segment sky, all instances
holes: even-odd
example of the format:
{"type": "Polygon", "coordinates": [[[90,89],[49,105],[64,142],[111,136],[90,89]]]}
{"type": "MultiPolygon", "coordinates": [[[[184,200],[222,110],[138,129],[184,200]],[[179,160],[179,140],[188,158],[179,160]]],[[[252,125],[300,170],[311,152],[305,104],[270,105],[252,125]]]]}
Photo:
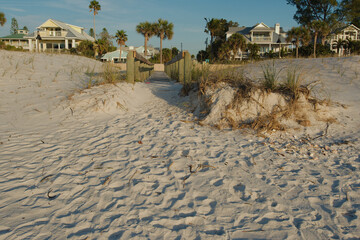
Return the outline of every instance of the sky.
{"type": "MultiPolygon", "coordinates": [[[[204,32],[206,22],[203,18],[222,18],[238,22],[240,26],[253,26],[258,23],[262,22],[272,28],[278,22],[287,32],[291,27],[299,25],[293,19],[296,8],[287,4],[285,0],[98,0],[102,10],[95,17],[96,31],[98,35],[103,28],[107,28],[108,32],[113,35],[119,30],[125,30],[128,36],[127,46],[140,46],[144,44],[144,37],[136,32],[136,25],[145,21],[155,22],[160,18],[165,19],[174,24],[174,34],[172,40],[164,40],[163,47],[171,48],[176,47],[180,49],[187,50],[192,54],[196,55],[199,50],[205,49],[205,42],[209,35],[204,32]]],[[[87,33],[93,26],[93,13],[88,12],[90,0],[0,0],[0,12],[4,12],[7,19],[6,25],[0,28],[0,36],[10,35],[11,18],[16,18],[20,29],[25,25],[32,32],[49,18],[83,27],[87,33]]],[[[160,47],[160,39],[153,36],[148,43],[155,47],[160,47]]]]}

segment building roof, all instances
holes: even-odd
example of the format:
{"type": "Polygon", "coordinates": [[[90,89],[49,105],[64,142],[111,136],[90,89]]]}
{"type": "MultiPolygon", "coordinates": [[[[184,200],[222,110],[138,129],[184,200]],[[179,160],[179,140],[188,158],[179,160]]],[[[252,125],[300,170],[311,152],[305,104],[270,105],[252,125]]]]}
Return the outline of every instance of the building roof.
{"type": "MultiPolygon", "coordinates": [[[[109,52],[103,55],[101,58],[103,60],[111,61],[112,59],[116,58],[118,59],[120,55],[120,51],[119,49],[112,52],[109,52]]],[[[128,52],[124,50],[122,50],[121,57],[122,59],[127,58],[127,56],[128,52]]]]}
{"type": "Polygon", "coordinates": [[[248,43],[249,42],[251,41],[251,32],[262,31],[260,32],[267,31],[268,31],[272,33],[273,35],[273,43],[277,43],[277,42],[279,38],[282,43],[286,43],[286,38],[281,34],[287,33],[282,29],[284,28],[280,27],[280,34],[275,33],[275,28],[273,27],[269,27],[263,23],[259,23],[251,27],[244,27],[246,26],[240,27],[230,27],[228,31],[226,33],[227,35],[231,35],[235,33],[238,33],[244,36],[248,43]]]}
{"type": "MultiPolygon", "coordinates": [[[[95,39],[87,34],[84,30],[84,28],[66,23],[56,20],[52,19],[48,19],[48,20],[38,27],[38,28],[42,28],[44,24],[49,23],[62,29],[67,31],[67,35],[64,37],[66,38],[84,40],[95,41],[95,39]]],[[[35,32],[32,33],[26,36],[26,38],[35,38],[35,32]]]]}
{"type": "Polygon", "coordinates": [[[349,24],[351,25],[347,25],[336,29],[330,34],[337,34],[348,28],[353,28],[358,31],[360,31],[360,29],[354,25],[353,24],[349,24]]]}
{"type": "Polygon", "coordinates": [[[13,35],[4,36],[6,37],[1,37],[1,39],[19,39],[17,40],[22,39],[23,39],[25,35],[26,34],[11,34],[13,35]]]}

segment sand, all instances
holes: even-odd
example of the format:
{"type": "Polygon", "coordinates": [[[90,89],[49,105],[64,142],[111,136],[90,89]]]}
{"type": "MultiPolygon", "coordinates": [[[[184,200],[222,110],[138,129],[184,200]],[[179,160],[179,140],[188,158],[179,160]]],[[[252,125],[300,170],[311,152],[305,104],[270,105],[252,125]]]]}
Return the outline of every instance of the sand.
{"type": "MultiPolygon", "coordinates": [[[[249,130],[219,130],[196,124],[190,109],[190,98],[179,96],[180,84],[169,80],[161,73],[156,73],[144,83],[131,84],[103,85],[84,90],[93,72],[101,72],[101,63],[77,56],[36,54],[0,51],[0,224],[0,239],[257,239],[354,239],[360,237],[360,157],[359,153],[360,121],[360,57],[292,60],[279,60],[277,64],[301,64],[306,70],[308,79],[320,79],[329,97],[343,105],[335,105],[338,122],[326,127],[325,123],[301,129],[262,135],[255,134],[249,130]]],[[[248,74],[256,78],[261,76],[260,64],[248,65],[248,74]]]]}

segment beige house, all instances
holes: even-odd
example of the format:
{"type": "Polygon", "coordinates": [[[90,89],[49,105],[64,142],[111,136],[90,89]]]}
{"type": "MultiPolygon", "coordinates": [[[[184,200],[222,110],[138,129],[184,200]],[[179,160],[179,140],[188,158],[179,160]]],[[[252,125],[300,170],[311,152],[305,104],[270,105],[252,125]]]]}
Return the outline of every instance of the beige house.
{"type": "Polygon", "coordinates": [[[59,21],[51,19],[49,19],[38,27],[36,31],[31,34],[23,37],[28,40],[29,50],[32,51],[64,51],[67,49],[75,48],[82,41],[88,40],[93,42],[96,40],[85,32],[83,27],[76,26],[59,21]]]}
{"type": "Polygon", "coordinates": [[[340,42],[345,40],[360,41],[360,29],[354,25],[352,23],[351,25],[345,26],[341,28],[337,29],[331,34],[329,36],[327,42],[330,46],[330,49],[335,52],[339,54],[339,56],[343,54],[344,50],[343,47],[339,48],[339,52],[337,46],[340,42]]]}
{"type": "Polygon", "coordinates": [[[28,40],[24,38],[28,33],[28,31],[23,29],[19,29],[16,34],[9,35],[4,37],[1,37],[0,40],[1,41],[6,45],[8,45],[13,46],[18,48],[22,48],[26,50],[29,49],[28,40]]]}
{"type": "MultiPolygon", "coordinates": [[[[281,28],[279,22],[272,28],[263,23],[259,23],[254,26],[250,27],[230,27],[228,33],[227,31],[226,36],[227,40],[232,34],[237,33],[243,35],[246,40],[246,43],[256,43],[260,48],[260,55],[265,55],[263,54],[268,53],[271,51],[275,52],[279,52],[283,48],[287,48],[287,49],[291,46],[291,42],[286,42],[287,33],[281,28]]],[[[238,52],[235,56],[235,58],[242,58],[244,53],[243,54],[239,48],[238,52]]]]}

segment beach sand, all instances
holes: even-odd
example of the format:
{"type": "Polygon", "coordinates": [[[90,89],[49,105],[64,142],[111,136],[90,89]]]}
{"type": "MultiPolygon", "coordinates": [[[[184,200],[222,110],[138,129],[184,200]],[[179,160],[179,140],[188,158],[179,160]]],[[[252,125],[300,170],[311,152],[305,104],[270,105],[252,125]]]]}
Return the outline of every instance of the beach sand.
{"type": "MultiPolygon", "coordinates": [[[[144,83],[105,85],[84,89],[92,75],[101,71],[101,63],[87,58],[67,55],[36,54],[0,51],[0,239],[7,239],[355,239],[360,237],[360,142],[360,57],[289,60],[277,60],[278,65],[297,64],[303,68],[308,81],[320,81],[325,94],[335,103],[333,109],[338,120],[327,128],[324,122],[309,127],[270,134],[256,134],[249,130],[219,130],[197,124],[190,110],[190,98],[179,96],[181,84],[171,81],[162,73],[156,73],[144,83]]],[[[261,77],[261,63],[246,66],[246,73],[254,79],[261,77]]]]}

